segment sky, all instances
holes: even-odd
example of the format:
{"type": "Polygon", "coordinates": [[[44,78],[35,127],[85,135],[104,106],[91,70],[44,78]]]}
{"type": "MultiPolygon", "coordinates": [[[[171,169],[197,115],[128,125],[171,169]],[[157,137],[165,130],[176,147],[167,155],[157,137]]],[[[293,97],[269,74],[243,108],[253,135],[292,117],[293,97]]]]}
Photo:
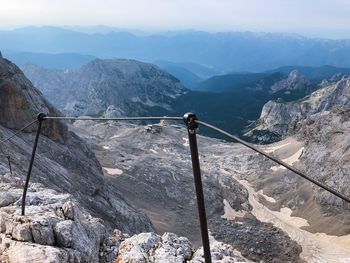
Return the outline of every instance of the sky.
{"type": "Polygon", "coordinates": [[[212,32],[224,31],[282,32],[299,34],[313,37],[350,38],[350,0],[221,0],[0,0],[0,29],[7,29],[28,26],[86,26],[103,25],[121,28],[149,31],[192,30],[200,30],[212,32]]]}

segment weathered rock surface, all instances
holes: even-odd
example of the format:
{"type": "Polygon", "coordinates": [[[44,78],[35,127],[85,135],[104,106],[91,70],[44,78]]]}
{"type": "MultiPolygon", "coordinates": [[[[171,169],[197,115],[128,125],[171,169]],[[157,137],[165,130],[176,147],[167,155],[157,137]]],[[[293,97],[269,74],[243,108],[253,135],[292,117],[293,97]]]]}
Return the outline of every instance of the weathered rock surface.
{"type": "Polygon", "coordinates": [[[312,90],[312,82],[309,80],[304,76],[297,70],[293,70],[288,76],[288,77],[277,82],[271,86],[270,91],[271,93],[275,93],[282,90],[286,93],[286,92],[290,92],[294,90],[302,90],[305,92],[311,92],[312,90]]]}
{"type": "Polygon", "coordinates": [[[31,65],[23,67],[24,72],[31,80],[57,108],[61,109],[64,113],[72,115],[94,115],[103,113],[110,106],[117,108],[126,115],[130,114],[135,115],[144,113],[152,108],[158,107],[170,110],[171,101],[187,91],[176,78],[153,65],[132,60],[120,59],[114,60],[95,60],[80,68],[80,69],[68,71],[50,70],[31,65]]]}
{"type": "MultiPolygon", "coordinates": [[[[248,260],[241,255],[241,253],[236,250],[230,245],[220,242],[216,241],[215,239],[211,239],[210,242],[211,257],[213,262],[224,263],[246,262],[250,262],[252,261],[248,260]]],[[[193,255],[193,259],[189,262],[194,263],[205,263],[204,256],[203,247],[200,247],[193,255]]]]}
{"type": "MultiPolygon", "coordinates": [[[[97,262],[106,263],[117,262],[188,262],[204,262],[202,253],[200,249],[194,254],[190,241],[184,237],[179,237],[172,233],[165,233],[161,236],[152,232],[139,234],[130,237],[118,230],[109,231],[101,219],[95,218],[82,209],[78,202],[70,194],[62,194],[49,189],[38,183],[32,183],[28,197],[31,201],[27,207],[27,212],[25,216],[20,216],[20,197],[11,205],[0,208],[0,257],[4,262],[15,263],[29,263],[33,262],[44,263],[69,263],[82,262],[93,263],[97,262]],[[45,195],[45,200],[37,201],[45,195]]],[[[214,242],[212,249],[213,262],[245,262],[244,258],[230,246],[219,242],[214,242]]],[[[0,186],[10,192],[19,193],[22,186],[20,178],[8,174],[0,175],[0,186]]]]}
{"type": "MultiPolygon", "coordinates": [[[[150,218],[155,228],[159,233],[170,232],[186,236],[193,242],[195,247],[200,244],[200,237],[193,179],[186,130],[170,123],[165,123],[146,126],[139,126],[130,124],[98,123],[78,121],[74,123],[74,129],[91,144],[103,166],[106,175],[112,184],[119,188],[125,198],[142,209],[150,218]],[[131,190],[130,185],[134,186],[131,190]]],[[[241,215],[233,219],[238,221],[237,225],[231,225],[227,219],[221,219],[228,224],[221,229],[228,231],[230,235],[224,236],[218,231],[213,232],[214,237],[221,241],[225,238],[225,243],[230,243],[236,250],[246,252],[245,257],[252,260],[265,260],[272,257],[276,262],[283,259],[298,262],[301,248],[284,233],[271,225],[248,219],[253,217],[250,213],[251,208],[249,203],[246,189],[232,177],[221,171],[222,167],[230,171],[241,172],[243,177],[252,178],[254,174],[267,172],[272,164],[264,161],[264,159],[245,149],[235,144],[226,144],[216,140],[199,136],[198,141],[202,171],[207,214],[211,231],[217,228],[217,223],[228,208],[224,205],[224,199],[234,212],[241,215]],[[268,247],[259,242],[267,236],[272,236],[268,247]],[[249,250],[252,246],[256,250],[263,246],[266,250],[262,253],[258,254],[249,250]],[[239,239],[235,234],[241,234],[239,239]]]]}
{"type": "Polygon", "coordinates": [[[259,221],[255,219],[245,219],[251,222],[248,224],[237,224],[236,222],[228,221],[224,219],[219,219],[212,223],[212,233],[217,239],[230,244],[235,247],[239,247],[242,255],[255,262],[263,261],[264,262],[303,262],[298,256],[302,251],[301,246],[291,246],[288,235],[281,230],[268,224],[259,221]]]}
{"type": "MultiPolygon", "coordinates": [[[[11,129],[20,129],[26,125],[31,121],[36,119],[37,115],[42,112],[51,116],[57,116],[59,113],[43,96],[41,92],[36,89],[17,66],[0,56],[0,124],[11,129]]],[[[52,139],[62,142],[66,141],[68,137],[68,130],[66,126],[60,122],[47,120],[43,126],[43,133],[52,139]]],[[[36,130],[36,125],[32,125],[24,130],[29,132],[36,130]]]]}
{"type": "MultiPolygon", "coordinates": [[[[323,111],[309,116],[298,124],[298,137],[306,142],[306,146],[301,159],[307,173],[312,175],[316,179],[325,183],[329,186],[347,196],[350,196],[350,183],[349,168],[350,154],[349,150],[350,146],[350,142],[349,138],[350,132],[350,109],[347,105],[339,108],[334,107],[329,111],[323,111]]],[[[348,214],[350,209],[350,205],[331,194],[315,187],[315,195],[317,199],[322,205],[325,215],[336,214],[348,214]]],[[[350,215],[346,215],[346,220],[349,224],[350,215]]]]}
{"type": "MultiPolygon", "coordinates": [[[[257,127],[252,131],[250,135],[259,134],[261,140],[271,140],[271,138],[280,139],[289,135],[295,135],[301,141],[305,141],[305,148],[301,160],[300,166],[310,175],[333,188],[349,196],[350,190],[348,179],[350,177],[346,174],[349,158],[347,154],[349,142],[347,138],[350,133],[348,128],[350,103],[350,77],[344,77],[339,81],[314,92],[308,97],[300,101],[287,103],[270,101],[263,108],[257,127]]],[[[336,213],[346,213],[343,209],[347,207],[340,199],[318,188],[314,193],[318,201],[321,203],[325,213],[332,211],[332,214],[336,213]]]]}
{"type": "Polygon", "coordinates": [[[256,122],[255,127],[246,134],[247,136],[254,137],[261,141],[266,142],[278,140],[290,134],[295,134],[300,126],[298,122],[305,119],[312,114],[330,110],[337,107],[350,107],[350,101],[349,97],[350,93],[350,78],[345,77],[339,81],[329,85],[312,93],[311,95],[299,101],[288,102],[276,101],[270,101],[264,105],[259,120],[256,122]]]}
{"type": "Polygon", "coordinates": [[[166,233],[161,236],[154,233],[143,233],[125,240],[121,243],[118,256],[118,260],[121,262],[125,262],[131,259],[133,260],[130,262],[184,262],[190,260],[192,257],[192,249],[191,244],[187,238],[178,237],[174,234],[170,233],[166,233]]]}
{"type": "Polygon", "coordinates": [[[17,196],[16,201],[11,205],[0,208],[0,234],[1,244],[0,253],[6,254],[10,262],[98,262],[100,257],[100,251],[101,245],[107,237],[107,229],[102,220],[94,218],[81,208],[71,195],[59,193],[53,190],[48,189],[44,185],[36,183],[31,183],[28,195],[29,201],[25,216],[21,216],[20,211],[21,198],[20,194],[23,187],[22,180],[18,177],[8,174],[0,175],[0,185],[4,190],[17,196]]]}

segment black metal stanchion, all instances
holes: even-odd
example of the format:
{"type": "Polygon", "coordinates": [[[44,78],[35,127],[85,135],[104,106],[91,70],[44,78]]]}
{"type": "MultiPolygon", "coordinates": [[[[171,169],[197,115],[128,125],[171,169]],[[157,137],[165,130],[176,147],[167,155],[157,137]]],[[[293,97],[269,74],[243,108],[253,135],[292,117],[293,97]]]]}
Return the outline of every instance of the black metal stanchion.
{"type": "Polygon", "coordinates": [[[210,245],[208,231],[206,213],[205,208],[205,204],[203,190],[201,175],[200,165],[199,160],[197,143],[196,132],[198,125],[195,121],[198,119],[194,113],[186,113],[184,116],[184,121],[187,126],[191,155],[194,178],[196,193],[199,216],[201,231],[202,241],[204,253],[205,263],[211,263],[210,245]]]}
{"type": "Polygon", "coordinates": [[[12,176],[12,170],[11,159],[9,155],[7,156],[8,162],[10,173],[12,176]]]}
{"type": "Polygon", "coordinates": [[[38,122],[38,126],[34,143],[32,153],[28,170],[25,184],[23,192],[22,201],[22,214],[24,217],[25,213],[25,206],[26,196],[32,169],[34,162],[36,151],[38,143],[42,125],[42,122],[46,116],[44,113],[40,113],[37,117],[38,122]]]}

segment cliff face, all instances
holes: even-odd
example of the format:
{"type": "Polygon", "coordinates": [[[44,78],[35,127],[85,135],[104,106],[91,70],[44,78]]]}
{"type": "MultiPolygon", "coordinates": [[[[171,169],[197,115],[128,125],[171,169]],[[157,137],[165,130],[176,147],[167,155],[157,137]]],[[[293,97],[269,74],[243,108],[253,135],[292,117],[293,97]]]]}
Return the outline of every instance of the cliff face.
{"type": "MultiPolygon", "coordinates": [[[[293,136],[304,142],[304,148],[301,159],[303,170],[318,180],[323,182],[348,196],[350,195],[347,169],[350,158],[348,153],[349,143],[348,137],[350,133],[349,126],[350,117],[349,113],[350,105],[350,78],[347,77],[314,92],[309,96],[302,100],[288,103],[270,101],[264,107],[256,127],[246,134],[264,142],[274,140],[279,140],[288,136],[293,136]]],[[[348,207],[341,201],[325,191],[321,190],[316,190],[315,195],[321,205],[324,213],[328,214],[346,213],[342,209],[348,207]]]]}
{"type": "Polygon", "coordinates": [[[255,124],[255,127],[249,131],[246,135],[261,141],[269,141],[283,138],[289,134],[293,134],[297,132],[301,126],[300,126],[299,122],[314,114],[321,112],[328,111],[338,107],[350,107],[350,78],[344,78],[336,82],[314,92],[309,96],[299,101],[289,102],[287,103],[279,101],[270,101],[264,105],[260,117],[255,124]]]}
{"type": "MultiPolygon", "coordinates": [[[[11,129],[19,129],[21,128],[37,117],[37,114],[42,112],[51,116],[57,116],[59,113],[42,95],[23,74],[19,68],[9,61],[1,57],[0,58],[0,124],[11,129]]],[[[43,126],[43,133],[51,139],[63,142],[68,139],[68,130],[66,126],[60,122],[46,121],[43,126]]],[[[31,126],[25,130],[29,132],[36,130],[36,126],[31,126]]]]}
{"type": "Polygon", "coordinates": [[[119,109],[120,113],[126,114],[141,114],[158,107],[169,110],[172,101],[186,91],[177,79],[153,65],[132,60],[120,60],[95,60],[76,70],[69,71],[57,70],[48,70],[32,65],[28,65],[23,68],[24,72],[54,105],[67,114],[74,115],[95,115],[102,114],[109,106],[113,106],[119,109]]]}

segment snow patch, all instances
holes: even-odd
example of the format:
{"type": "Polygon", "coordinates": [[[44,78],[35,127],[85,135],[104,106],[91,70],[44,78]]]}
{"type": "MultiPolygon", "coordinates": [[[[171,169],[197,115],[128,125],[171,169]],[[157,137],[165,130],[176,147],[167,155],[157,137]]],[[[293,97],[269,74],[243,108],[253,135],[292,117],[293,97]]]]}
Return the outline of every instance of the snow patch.
{"type": "MultiPolygon", "coordinates": [[[[305,147],[301,147],[298,151],[289,157],[284,159],[282,159],[282,161],[290,165],[292,165],[299,160],[299,159],[303,152],[304,148],[305,147]]],[[[274,171],[281,170],[285,170],[286,168],[280,165],[276,166],[274,166],[270,168],[270,169],[274,171]]]]}
{"type": "Polygon", "coordinates": [[[108,174],[113,175],[120,175],[124,172],[123,171],[117,168],[109,168],[103,167],[103,168],[108,174]]]}
{"type": "Polygon", "coordinates": [[[271,203],[276,203],[276,200],[272,197],[270,197],[264,194],[262,189],[257,192],[257,193],[261,195],[261,196],[265,198],[265,200],[271,203]]]}
{"type": "Polygon", "coordinates": [[[221,218],[224,218],[229,220],[233,220],[237,217],[242,217],[247,213],[244,211],[237,211],[232,208],[226,199],[223,200],[224,208],[224,215],[221,216],[221,218]]]}

